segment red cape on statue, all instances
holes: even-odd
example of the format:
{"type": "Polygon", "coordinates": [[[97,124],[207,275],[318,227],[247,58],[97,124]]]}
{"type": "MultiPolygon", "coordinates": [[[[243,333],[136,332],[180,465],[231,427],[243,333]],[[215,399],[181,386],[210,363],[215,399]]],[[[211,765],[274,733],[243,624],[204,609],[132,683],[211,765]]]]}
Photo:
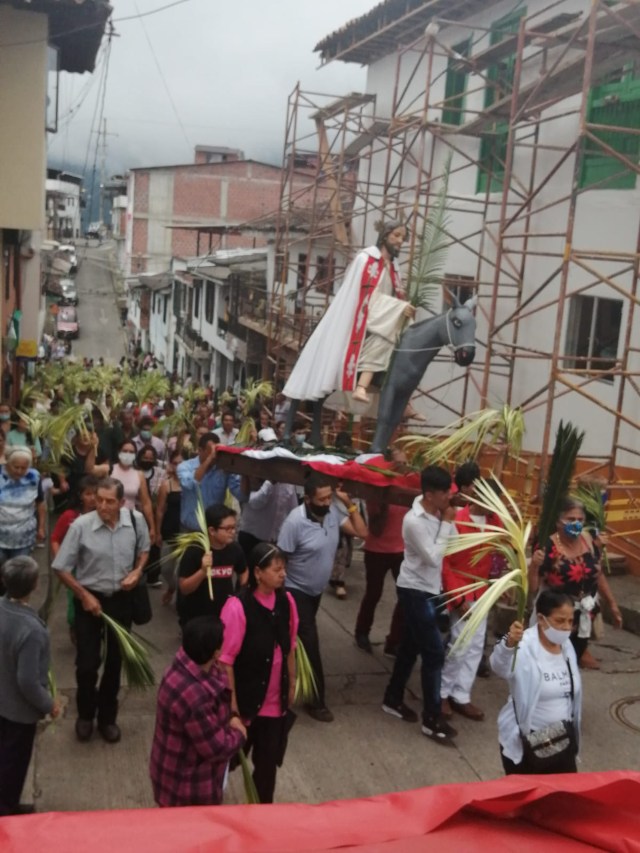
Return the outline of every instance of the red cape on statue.
{"type": "Polygon", "coordinates": [[[64,853],[77,846],[92,853],[193,853],[212,850],[221,853],[306,853],[335,850],[374,853],[404,853],[480,851],[525,853],[601,850],[629,853],[640,850],[640,773],[615,771],[599,773],[550,776],[515,776],[470,784],[438,786],[363,799],[337,801],[316,805],[288,804],[55,813],[3,818],[0,822],[0,850],[4,853],[43,852],[64,853]]]}

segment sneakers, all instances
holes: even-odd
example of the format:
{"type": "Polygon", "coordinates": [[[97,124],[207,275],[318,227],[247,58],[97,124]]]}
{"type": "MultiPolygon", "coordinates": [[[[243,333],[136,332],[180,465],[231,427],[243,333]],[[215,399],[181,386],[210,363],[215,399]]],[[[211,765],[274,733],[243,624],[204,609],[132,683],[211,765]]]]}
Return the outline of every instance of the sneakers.
{"type": "Polygon", "coordinates": [[[398,703],[392,703],[385,700],[382,706],[382,710],[386,713],[407,722],[414,723],[418,721],[418,715],[412,709],[402,702],[398,703]]]}
{"type": "Polygon", "coordinates": [[[450,746],[454,745],[453,739],[458,733],[456,729],[446,722],[442,716],[435,718],[426,718],[421,727],[422,734],[440,744],[450,746]]]}
{"type": "Polygon", "coordinates": [[[373,649],[371,643],[367,634],[359,633],[355,633],[355,642],[357,647],[369,654],[373,654],[373,649]]]}
{"type": "Polygon", "coordinates": [[[342,584],[337,584],[335,588],[335,594],[337,598],[342,600],[346,599],[347,595],[346,587],[342,584]]]}

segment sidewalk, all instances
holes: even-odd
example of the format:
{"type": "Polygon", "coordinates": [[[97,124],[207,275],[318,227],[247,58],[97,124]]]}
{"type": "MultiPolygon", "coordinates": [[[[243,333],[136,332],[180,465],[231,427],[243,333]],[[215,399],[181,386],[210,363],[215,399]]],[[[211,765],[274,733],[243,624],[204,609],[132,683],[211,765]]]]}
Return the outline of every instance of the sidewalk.
{"type": "MultiPolygon", "coordinates": [[[[353,625],[365,583],[360,551],[355,553],[354,563],[347,576],[348,598],[343,602],[326,592],[318,619],[328,687],[328,702],[336,717],[334,724],[316,723],[300,710],[284,765],[278,776],[277,801],[314,803],[338,798],[361,797],[435,784],[484,780],[502,775],[497,742],[496,717],[507,695],[506,684],[496,677],[478,679],[473,699],[487,714],[481,724],[456,716],[453,722],[459,733],[454,749],[438,746],[421,735],[419,725],[408,724],[383,714],[380,703],[393,662],[382,655],[382,644],[389,625],[394,595],[390,577],[372,631],[373,656],[360,651],[353,642],[353,625]]],[[[32,770],[24,791],[25,802],[34,796],[39,811],[135,808],[153,805],[147,767],[155,715],[155,690],[137,694],[123,689],[119,721],[123,735],[121,743],[107,746],[97,735],[86,745],[75,741],[73,651],[65,624],[65,602],[63,593],[57,599],[51,623],[52,660],[60,691],[70,700],[65,717],[38,734],[32,770]]],[[[589,771],[616,769],[640,770],[640,703],[635,701],[640,670],[640,636],[606,627],[605,639],[592,645],[595,655],[602,660],[602,671],[583,674],[585,700],[581,770],[589,771]]],[[[160,604],[162,590],[151,590],[155,619],[140,631],[160,648],[153,661],[158,678],[179,644],[175,611],[160,604]]],[[[639,595],[640,579],[615,579],[616,596],[628,606],[634,594],[639,595]]],[[[226,798],[227,803],[243,802],[242,780],[238,771],[232,777],[226,798]]],[[[419,679],[415,673],[407,702],[419,710],[419,679]]]]}

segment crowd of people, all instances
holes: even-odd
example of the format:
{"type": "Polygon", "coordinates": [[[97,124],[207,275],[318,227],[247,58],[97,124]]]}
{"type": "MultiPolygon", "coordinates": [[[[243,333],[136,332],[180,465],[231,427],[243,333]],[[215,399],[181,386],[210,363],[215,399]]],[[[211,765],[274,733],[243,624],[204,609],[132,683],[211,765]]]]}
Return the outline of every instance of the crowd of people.
{"type": "MultiPolygon", "coordinates": [[[[97,732],[108,743],[119,742],[118,708],[122,663],[118,643],[100,615],[106,614],[128,630],[137,621],[143,585],[163,587],[162,604],[175,606],[182,644],[159,686],[150,771],[155,800],[161,806],[220,804],[226,775],[241,748],[252,759],[254,780],[261,803],[272,803],[294,716],[297,644],[303,647],[314,675],[315,689],[304,709],[316,722],[331,723],[335,715],[328,705],[317,616],[327,586],[343,599],[346,560],[336,554],[361,539],[366,586],[354,628],[355,645],[366,654],[373,653],[370,634],[388,571],[396,581],[397,601],[383,650],[395,663],[381,703],[386,714],[419,726],[423,735],[442,746],[455,744],[454,714],[480,723],[486,714],[470,698],[483,659],[487,626],[484,618],[461,653],[455,641],[488,586],[504,569],[498,554],[471,548],[447,554],[450,539],[497,523],[474,491],[481,470],[471,461],[454,472],[432,465],[422,470],[419,493],[410,508],[381,502],[362,505],[317,472],[310,473],[302,487],[232,474],[219,465],[219,447],[233,445],[239,437],[237,398],[217,401],[211,392],[185,397],[177,390],[165,397],[116,405],[111,392],[95,400],[86,391],[76,400],[84,412],[57,465],[51,465],[47,437],[30,434],[30,419],[0,403],[0,555],[4,593],[0,610],[0,814],[17,814],[37,720],[60,709],[47,688],[49,645],[46,627],[29,604],[39,575],[30,551],[45,538],[46,500],[54,501],[56,522],[51,537],[52,568],[67,592],[70,635],[76,649],[76,738],[85,743],[97,732]],[[423,710],[419,713],[405,702],[406,685],[419,656],[423,710]]],[[[580,667],[597,665],[586,649],[600,599],[606,599],[619,626],[622,620],[600,565],[599,543],[587,533],[585,507],[571,498],[563,503],[553,538],[534,550],[530,564],[531,588],[537,592],[529,629],[516,620],[490,654],[491,668],[509,682],[509,698],[498,720],[499,751],[506,773],[575,772],[582,699],[580,667]]],[[[258,401],[248,439],[259,447],[274,447],[281,439],[288,402],[279,394],[272,410],[266,400],[258,401]]],[[[305,420],[294,420],[290,447],[303,453],[306,435],[305,420]]],[[[389,467],[402,471],[408,462],[399,450],[392,451],[389,467]]]]}

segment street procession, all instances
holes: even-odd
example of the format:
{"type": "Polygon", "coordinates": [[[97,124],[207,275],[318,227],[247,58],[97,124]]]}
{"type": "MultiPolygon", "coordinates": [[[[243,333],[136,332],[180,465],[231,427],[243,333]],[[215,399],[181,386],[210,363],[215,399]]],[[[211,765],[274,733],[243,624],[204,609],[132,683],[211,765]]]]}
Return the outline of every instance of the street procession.
{"type": "Polygon", "coordinates": [[[637,346],[640,210],[637,193],[640,8],[634,0],[533,4],[440,0],[356,0],[315,9],[309,20],[276,21],[251,0],[244,24],[232,8],[212,20],[200,0],[125,5],[123,0],[0,0],[0,86],[46,104],[46,134],[28,150],[29,120],[15,120],[26,142],[13,170],[0,170],[0,187],[21,202],[0,210],[2,386],[0,390],[0,848],[69,850],[71,836],[90,851],[272,851],[469,849],[640,850],[640,699],[637,687],[640,656],[640,350],[637,346]],[[181,68],[145,97],[146,65],[116,103],[120,69],[133,54],[135,24],[160,71],[155,49],[185,27],[194,45],[183,74],[194,74],[204,22],[218,28],[222,52],[250,20],[277,49],[253,55],[253,63],[272,63],[274,79],[231,79],[226,101],[216,101],[216,145],[201,145],[209,104],[188,121],[187,75],[181,99],[170,97],[181,68]],[[277,75],[289,77],[296,62],[308,83],[329,68],[344,71],[343,95],[324,95],[297,83],[276,128],[242,137],[239,103],[259,114],[277,75]],[[176,142],[143,126],[161,96],[181,129],[176,142]],[[88,100],[95,102],[83,168],[74,148],[88,100]],[[297,30],[305,48],[285,62],[284,34],[297,30]],[[314,27],[332,31],[313,47],[317,68],[305,70],[314,27]],[[28,187],[24,175],[47,162],[46,175],[28,187]],[[140,126],[117,121],[136,102],[140,126]],[[47,92],[36,79],[48,62],[47,92]]]}

